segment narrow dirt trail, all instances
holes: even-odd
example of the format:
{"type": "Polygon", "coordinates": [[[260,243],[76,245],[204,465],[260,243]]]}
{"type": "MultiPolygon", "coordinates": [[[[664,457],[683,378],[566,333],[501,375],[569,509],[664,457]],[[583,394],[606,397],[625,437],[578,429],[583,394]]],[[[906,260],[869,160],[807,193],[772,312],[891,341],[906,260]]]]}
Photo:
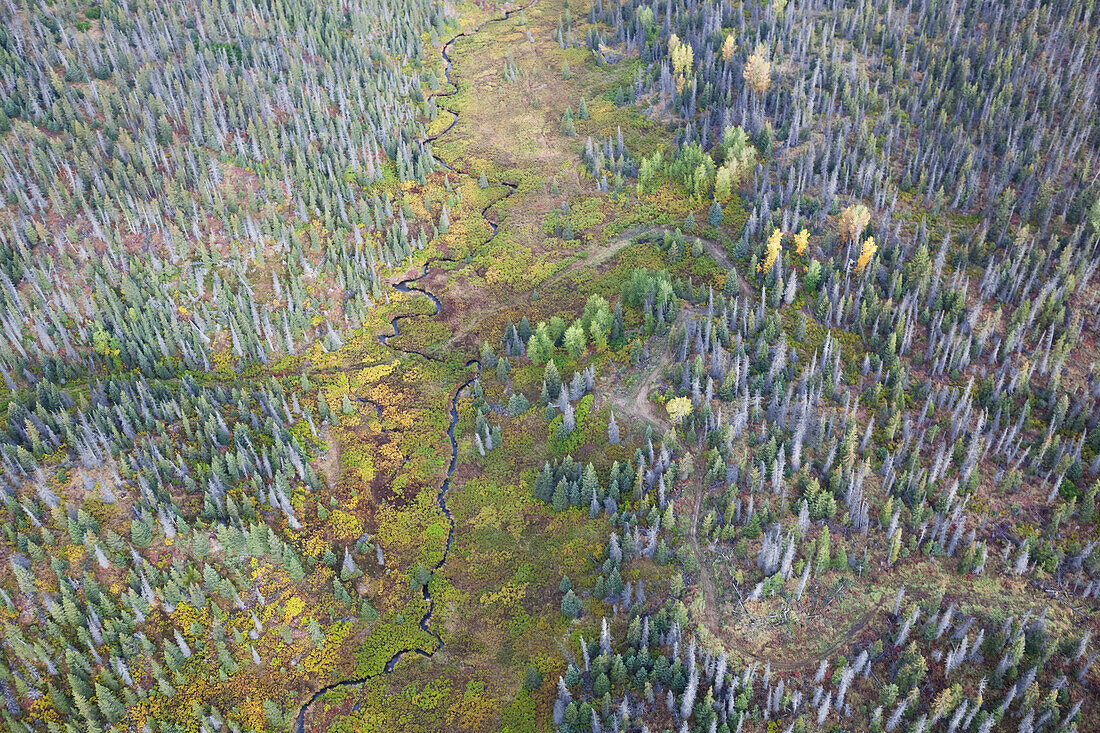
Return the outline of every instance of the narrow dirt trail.
{"type": "MultiPolygon", "coordinates": [[[[705,252],[719,265],[725,269],[733,271],[737,274],[739,289],[743,296],[753,298],[758,296],[755,290],[744,278],[729,254],[721,244],[714,240],[691,235],[684,235],[684,245],[689,245],[699,242],[705,252]]],[[[625,232],[620,236],[629,242],[638,238],[658,234],[662,237],[666,234],[673,234],[675,230],[662,227],[636,227],[625,232]]]]}
{"type": "MultiPolygon", "coordinates": [[[[625,394],[613,394],[610,399],[612,408],[617,409],[624,415],[653,424],[666,433],[672,426],[649,398],[650,393],[660,380],[664,368],[673,358],[669,352],[666,338],[661,338],[659,352],[655,357],[656,361],[647,367],[645,374],[633,388],[625,394]]],[[[687,308],[681,308],[671,329],[683,328],[690,314],[687,308]]]]}
{"type": "MultiPolygon", "coordinates": [[[[542,290],[554,285],[563,278],[582,269],[596,268],[611,260],[623,250],[638,243],[637,239],[643,236],[670,233],[674,230],[659,227],[636,227],[620,234],[605,245],[596,244],[595,249],[586,250],[591,256],[578,258],[537,285],[533,290],[542,290]]],[[[718,242],[700,237],[687,237],[685,243],[700,242],[705,252],[720,266],[737,274],[740,294],[753,299],[758,295],[750,284],[746,281],[730,256],[718,242]]],[[[510,298],[483,312],[481,316],[460,328],[451,338],[449,345],[456,346],[487,318],[502,311],[514,309],[530,299],[531,295],[530,290],[510,298]]],[[[633,414],[660,424],[667,429],[668,425],[649,408],[643,405],[647,402],[644,393],[633,414]]],[[[655,378],[650,380],[648,387],[652,388],[655,378]]],[[[652,373],[646,377],[653,377],[652,373]]]]}
{"type": "Polygon", "coordinates": [[[665,355],[651,366],[633,390],[625,395],[613,395],[610,399],[611,406],[619,415],[633,418],[642,422],[649,422],[665,432],[671,427],[666,420],[660,416],[655,405],[649,401],[648,395],[659,380],[663,366],[670,360],[665,355]]]}

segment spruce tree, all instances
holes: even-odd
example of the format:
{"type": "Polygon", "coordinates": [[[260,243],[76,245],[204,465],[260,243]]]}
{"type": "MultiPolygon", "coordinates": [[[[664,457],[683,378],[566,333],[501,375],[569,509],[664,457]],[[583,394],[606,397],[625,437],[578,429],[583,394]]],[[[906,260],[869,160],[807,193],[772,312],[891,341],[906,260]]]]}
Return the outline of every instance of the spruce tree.
{"type": "Polygon", "coordinates": [[[582,606],[581,602],[572,589],[569,589],[563,598],[561,605],[561,611],[567,617],[575,619],[580,617],[582,612],[582,606]]]}
{"type": "Polygon", "coordinates": [[[555,512],[561,512],[566,510],[569,505],[569,489],[565,479],[563,477],[557,484],[553,492],[552,499],[552,507],[555,512]]]}
{"type": "Polygon", "coordinates": [[[712,226],[718,227],[722,222],[723,214],[722,209],[717,200],[713,200],[709,208],[708,215],[708,223],[712,226]]]}
{"type": "Polygon", "coordinates": [[[535,498],[548,504],[551,500],[554,492],[554,473],[549,462],[545,462],[543,470],[536,479],[534,489],[535,498]]]}
{"type": "Polygon", "coordinates": [[[562,387],[561,377],[557,367],[553,359],[549,359],[546,364],[543,381],[545,388],[546,394],[549,400],[556,401],[560,394],[562,387]]]}

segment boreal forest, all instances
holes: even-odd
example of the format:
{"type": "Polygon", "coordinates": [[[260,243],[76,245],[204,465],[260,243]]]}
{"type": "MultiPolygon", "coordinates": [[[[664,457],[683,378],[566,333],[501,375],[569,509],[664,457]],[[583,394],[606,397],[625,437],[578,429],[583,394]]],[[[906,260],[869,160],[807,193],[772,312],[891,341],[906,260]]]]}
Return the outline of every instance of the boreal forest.
{"type": "Polygon", "coordinates": [[[0,0],[0,720],[11,733],[1084,733],[1100,729],[1100,4],[1081,0],[0,0]]]}

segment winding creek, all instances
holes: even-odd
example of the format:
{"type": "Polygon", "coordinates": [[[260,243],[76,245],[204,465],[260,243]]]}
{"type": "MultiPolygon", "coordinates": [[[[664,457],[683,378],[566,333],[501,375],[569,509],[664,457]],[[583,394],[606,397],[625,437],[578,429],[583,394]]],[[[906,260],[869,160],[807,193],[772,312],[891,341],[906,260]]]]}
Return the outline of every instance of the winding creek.
{"type": "MultiPolygon", "coordinates": [[[[321,688],[312,694],[299,710],[295,728],[298,733],[305,733],[305,720],[312,704],[333,689],[360,685],[378,676],[390,673],[405,655],[412,653],[429,658],[444,645],[441,637],[429,628],[434,611],[434,600],[427,584],[422,587],[423,598],[428,601],[428,608],[419,623],[421,629],[434,638],[437,645],[429,651],[418,648],[406,648],[395,653],[385,664],[382,672],[364,677],[339,681],[321,688]]],[[[437,494],[437,503],[449,522],[447,538],[442,558],[429,569],[434,573],[445,564],[454,536],[455,520],[445,501],[457,463],[457,439],[455,433],[458,417],[457,404],[462,392],[481,376],[481,364],[476,358],[465,362],[466,367],[476,366],[477,372],[462,383],[452,395],[449,406],[450,418],[447,434],[451,445],[451,456],[444,479],[437,494]]],[[[437,262],[453,262],[453,258],[439,257],[425,262],[420,275],[405,279],[395,284],[397,290],[403,292],[417,292],[426,296],[433,302],[435,310],[432,316],[417,314],[404,314],[393,316],[390,323],[394,333],[380,335],[379,340],[383,345],[405,354],[413,354],[436,361],[443,361],[440,357],[413,349],[407,349],[392,343],[400,334],[398,323],[404,319],[439,316],[443,308],[441,299],[431,292],[413,284],[427,276],[430,265],[437,262]]],[[[458,90],[451,80],[452,59],[449,53],[458,39],[478,32],[489,23],[507,20],[515,13],[530,8],[538,0],[530,0],[525,5],[504,12],[502,16],[487,20],[474,28],[451,37],[441,48],[447,86],[454,88],[432,95],[437,98],[453,96],[458,90]]],[[[495,200],[483,208],[480,214],[491,227],[491,236],[481,244],[487,244],[497,235],[498,225],[489,218],[487,213],[490,208],[516,192],[517,184],[505,181],[500,181],[508,190],[504,197],[495,200]]],[[[425,139],[424,143],[430,143],[450,131],[458,122],[458,113],[454,109],[439,107],[453,115],[454,119],[443,131],[425,139]]],[[[471,176],[469,171],[448,165],[433,154],[436,164],[461,175],[471,176]]]]}

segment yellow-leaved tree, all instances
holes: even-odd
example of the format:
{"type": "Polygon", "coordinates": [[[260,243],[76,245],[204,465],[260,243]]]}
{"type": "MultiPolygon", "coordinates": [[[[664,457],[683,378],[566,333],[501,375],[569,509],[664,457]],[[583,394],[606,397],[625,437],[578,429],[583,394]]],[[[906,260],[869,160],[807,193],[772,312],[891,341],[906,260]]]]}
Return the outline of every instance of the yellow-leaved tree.
{"type": "Polygon", "coordinates": [[[681,92],[693,66],[694,56],[693,48],[688,44],[682,43],[676,34],[672,34],[669,39],[669,52],[672,60],[677,92],[681,92]]]}
{"type": "Polygon", "coordinates": [[[810,236],[808,230],[804,228],[798,233],[794,235],[795,253],[800,256],[803,255],[808,245],[809,237],[810,236]]]}
{"type": "Polygon", "coordinates": [[[722,54],[723,60],[728,62],[732,57],[736,49],[737,45],[732,33],[725,38],[722,47],[722,54]]]}
{"type": "Polygon", "coordinates": [[[783,234],[781,230],[777,228],[773,231],[768,240],[766,247],[765,259],[759,266],[759,271],[766,275],[774,264],[782,247],[781,244],[783,234]]]}
{"type": "Polygon", "coordinates": [[[867,207],[861,203],[857,203],[848,207],[842,212],[839,223],[840,233],[844,242],[857,242],[870,220],[870,213],[867,207]]]}
{"type": "Polygon", "coordinates": [[[856,263],[856,272],[862,272],[867,266],[877,250],[877,246],[874,241],[874,237],[868,237],[863,243],[861,253],[856,263]]]}
{"type": "Polygon", "coordinates": [[[690,414],[692,407],[689,397],[677,397],[666,401],[666,409],[673,424],[678,425],[690,414]]]}
{"type": "Polygon", "coordinates": [[[743,73],[744,79],[756,93],[762,94],[766,91],[770,83],[771,64],[769,60],[766,48],[762,45],[758,45],[746,64],[743,73]]]}

